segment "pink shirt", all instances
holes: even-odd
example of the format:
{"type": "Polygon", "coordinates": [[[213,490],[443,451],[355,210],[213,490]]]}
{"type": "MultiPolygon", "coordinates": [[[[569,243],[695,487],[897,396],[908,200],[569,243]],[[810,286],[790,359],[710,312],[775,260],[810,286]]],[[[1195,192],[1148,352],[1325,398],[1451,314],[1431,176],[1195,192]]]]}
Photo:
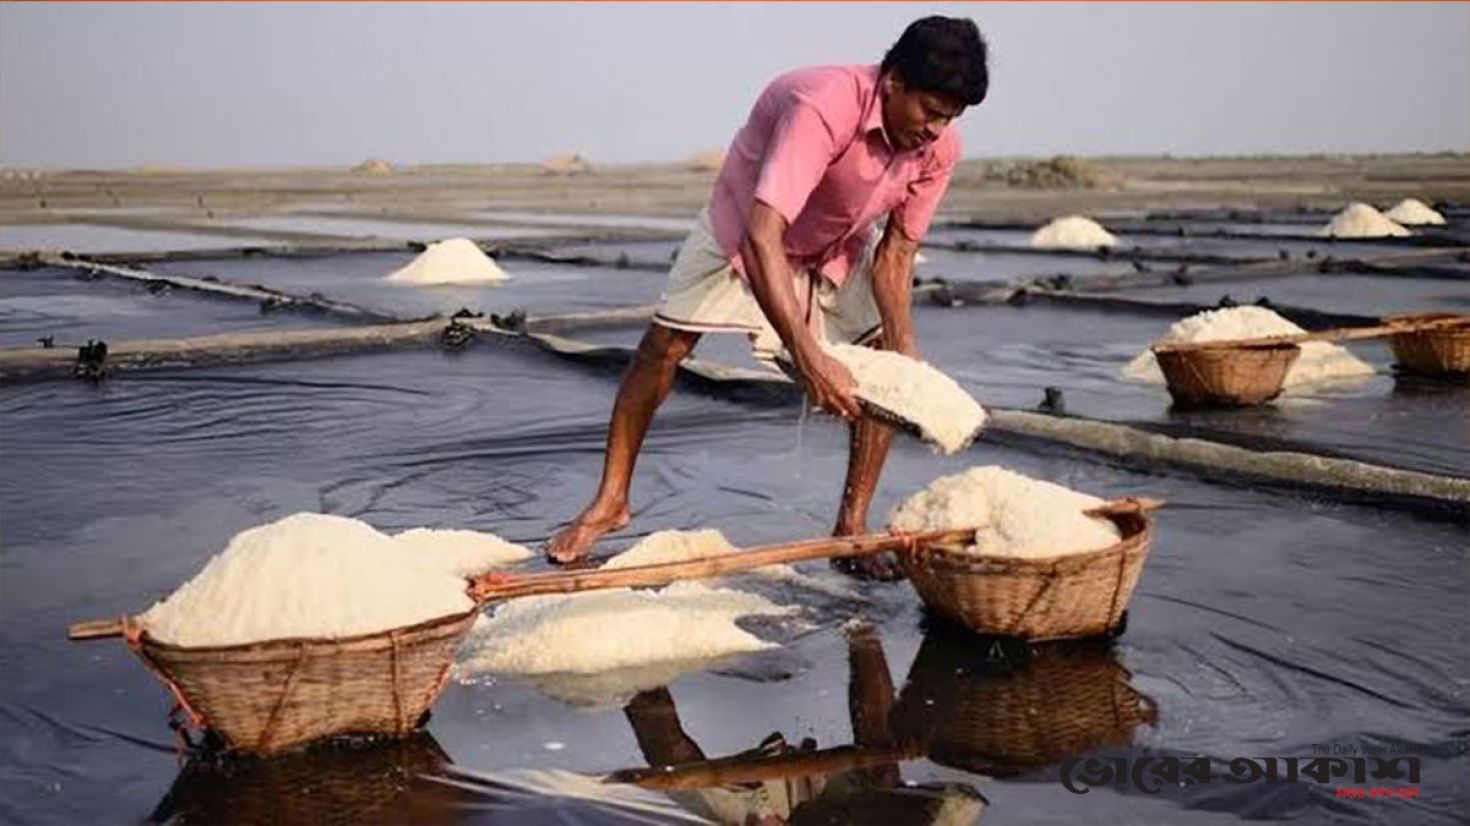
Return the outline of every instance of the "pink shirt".
{"type": "Polygon", "coordinates": [[[794,267],[817,270],[839,286],[863,253],[875,221],[889,213],[909,239],[921,240],[926,233],[962,150],[954,127],[946,127],[937,140],[917,150],[896,150],[883,129],[878,65],[803,68],[782,75],[768,85],[755,104],[745,125],[736,134],[715,184],[709,208],[715,238],[743,277],[743,266],[738,252],[756,199],[777,210],[787,220],[784,249],[794,267]]]}

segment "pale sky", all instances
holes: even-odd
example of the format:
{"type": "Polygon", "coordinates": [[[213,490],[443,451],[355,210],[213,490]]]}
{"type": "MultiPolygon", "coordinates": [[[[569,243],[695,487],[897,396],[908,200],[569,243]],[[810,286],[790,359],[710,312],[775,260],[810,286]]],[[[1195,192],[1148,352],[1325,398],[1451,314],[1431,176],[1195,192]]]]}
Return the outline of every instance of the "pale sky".
{"type": "Polygon", "coordinates": [[[191,166],[349,164],[373,156],[399,163],[519,162],[576,150],[596,163],[676,159],[726,145],[764,83],[779,72],[802,65],[876,62],[908,22],[930,12],[974,17],[992,45],[991,97],[958,122],[969,157],[1057,154],[1227,154],[1470,150],[1470,3],[977,3],[955,4],[476,3],[166,4],[0,3],[0,166],[121,167],[151,163],[191,166]]]}

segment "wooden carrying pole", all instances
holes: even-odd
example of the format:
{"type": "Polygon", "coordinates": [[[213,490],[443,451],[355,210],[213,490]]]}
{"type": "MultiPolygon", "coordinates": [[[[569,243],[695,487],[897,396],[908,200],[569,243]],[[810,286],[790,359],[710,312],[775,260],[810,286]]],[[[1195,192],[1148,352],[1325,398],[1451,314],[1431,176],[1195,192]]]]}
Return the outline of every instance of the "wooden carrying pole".
{"type": "Polygon", "coordinates": [[[1393,323],[1363,327],[1349,327],[1308,333],[1227,340],[1184,342],[1163,342],[1153,346],[1154,352],[1165,351],[1179,352],[1206,349],[1221,349],[1265,346],[1281,344],[1295,344],[1312,341],[1341,341],[1378,338],[1425,331],[1445,327],[1470,326],[1470,315],[1449,318],[1393,323]]]}

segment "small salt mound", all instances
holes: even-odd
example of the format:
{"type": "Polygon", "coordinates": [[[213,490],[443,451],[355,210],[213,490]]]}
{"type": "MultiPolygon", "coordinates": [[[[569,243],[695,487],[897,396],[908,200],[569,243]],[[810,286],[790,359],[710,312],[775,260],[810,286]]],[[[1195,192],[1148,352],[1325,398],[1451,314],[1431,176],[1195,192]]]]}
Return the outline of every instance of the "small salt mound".
{"type": "Polygon", "coordinates": [[[699,559],[715,555],[733,552],[737,550],[720,531],[713,529],[693,530],[695,531],[667,530],[652,533],[627,550],[615,556],[602,566],[603,569],[614,569],[699,559]]]}
{"type": "MultiPolygon", "coordinates": [[[[668,530],[654,532],[603,565],[603,569],[615,569],[705,558],[710,556],[735,552],[739,550],[719,531],[712,528],[692,531],[668,530]]],[[[840,575],[828,577],[802,572],[788,564],[773,564],[754,569],[750,573],[775,581],[846,600],[862,600],[862,595],[851,587],[851,579],[840,575]]]]}
{"type": "Polygon", "coordinates": [[[1403,226],[1443,225],[1447,222],[1443,215],[1418,199],[1409,198],[1401,201],[1385,213],[1385,217],[1403,226]]]}
{"type": "MultiPolygon", "coordinates": [[[[775,647],[734,624],[741,617],[791,615],[796,608],[779,606],[762,597],[734,590],[717,589],[695,582],[677,582],[659,590],[619,589],[518,599],[498,605],[493,615],[473,628],[455,674],[462,681],[473,682],[480,673],[495,672],[528,676],[553,696],[581,705],[604,705],[641,690],[667,683],[682,673],[727,657],[775,647]]],[[[719,531],[657,532],[603,566],[615,568],[679,561],[731,548],[719,531]]]]}
{"type": "Polygon", "coordinates": [[[858,396],[918,426],[926,440],[936,445],[945,454],[952,454],[968,446],[985,424],[987,417],[981,405],[952,379],[931,365],[894,352],[847,344],[826,344],[827,352],[841,362],[851,373],[856,383],[858,396]]]}
{"type": "Polygon", "coordinates": [[[1118,244],[1117,238],[1096,222],[1083,216],[1068,216],[1054,220],[1035,231],[1030,239],[1030,246],[1038,248],[1082,249],[1090,250],[1102,247],[1112,247],[1118,244]]]}
{"type": "Polygon", "coordinates": [[[1319,234],[1326,237],[1349,238],[1405,237],[1411,235],[1409,231],[1381,213],[1370,205],[1356,201],[1340,212],[1325,226],[1320,230],[1319,234]]]}
{"type": "Polygon", "coordinates": [[[462,238],[455,238],[432,244],[410,263],[387,276],[386,280],[394,282],[429,285],[502,282],[510,277],[472,241],[462,238]]]}
{"type": "Polygon", "coordinates": [[[523,546],[502,539],[492,534],[468,530],[416,528],[392,536],[393,541],[412,553],[419,554],[436,566],[464,577],[474,576],[533,556],[532,552],[523,546]]]}
{"type": "Polygon", "coordinates": [[[1120,533],[1109,520],[1083,515],[1083,511],[1103,504],[1103,500],[1049,482],[1033,479],[998,466],[981,466],[952,476],[942,477],[901,503],[890,516],[890,528],[906,531],[939,530],[953,528],[978,528],[976,543],[968,549],[975,553],[1035,558],[1084,552],[1109,546],[1120,540],[1120,533]]]}
{"type": "Polygon", "coordinates": [[[296,637],[339,637],[378,632],[472,609],[464,578],[429,556],[405,552],[404,546],[359,520],[322,514],[300,513],[240,533],[191,580],[138,618],[151,635],[160,641],[187,646],[227,645],[296,637]]]}
{"type": "MultiPolygon", "coordinates": [[[[1185,342],[1226,340],[1296,334],[1306,331],[1268,308],[1253,306],[1241,306],[1202,312],[1174,323],[1161,340],[1185,342]]],[[[1287,373],[1284,386],[1288,388],[1331,379],[1358,378],[1374,374],[1372,365],[1352,355],[1346,348],[1326,342],[1306,342],[1301,344],[1301,354],[1287,373]]],[[[1151,349],[1139,354],[1122,369],[1123,376],[1134,380],[1161,384],[1166,380],[1151,349]]]]}

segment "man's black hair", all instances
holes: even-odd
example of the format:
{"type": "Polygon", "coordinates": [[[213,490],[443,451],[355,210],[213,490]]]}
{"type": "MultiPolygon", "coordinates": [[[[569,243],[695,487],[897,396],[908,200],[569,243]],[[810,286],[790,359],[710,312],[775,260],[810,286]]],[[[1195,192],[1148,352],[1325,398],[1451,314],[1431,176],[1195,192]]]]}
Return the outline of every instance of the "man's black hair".
{"type": "Polygon", "coordinates": [[[930,16],[918,20],[909,25],[894,45],[889,49],[882,62],[882,71],[897,68],[906,86],[917,90],[950,97],[971,107],[982,102],[988,90],[987,45],[976,24],[971,19],[930,16]]]}

